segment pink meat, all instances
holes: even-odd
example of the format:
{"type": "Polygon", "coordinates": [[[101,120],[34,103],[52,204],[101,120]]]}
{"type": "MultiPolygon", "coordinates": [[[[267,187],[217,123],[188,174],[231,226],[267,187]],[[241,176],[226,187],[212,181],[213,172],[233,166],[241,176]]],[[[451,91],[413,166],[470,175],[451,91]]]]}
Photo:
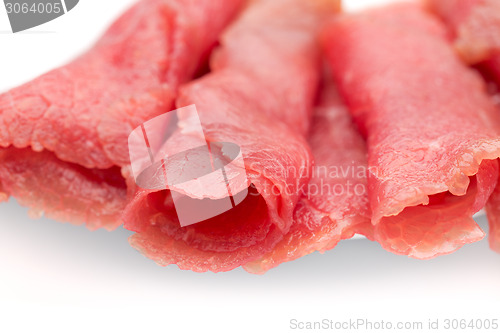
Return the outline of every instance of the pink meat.
{"type": "Polygon", "coordinates": [[[338,9],[338,3],[327,0],[266,0],[254,2],[224,35],[211,63],[212,73],[183,87],[176,106],[196,105],[208,141],[236,143],[241,147],[247,175],[251,184],[250,193],[243,202],[227,213],[181,229],[169,191],[139,191],[125,215],[125,227],[137,233],[131,237],[131,244],[160,265],[176,264],[182,269],[197,271],[227,271],[262,257],[276,245],[290,229],[293,221],[293,213],[300,196],[299,189],[309,181],[312,158],[305,137],[312,114],[320,67],[320,53],[316,37],[322,22],[338,9]]]}
{"type": "Polygon", "coordinates": [[[317,250],[322,253],[335,247],[340,240],[350,238],[356,233],[360,233],[370,236],[371,232],[370,215],[367,188],[367,171],[366,149],[364,141],[353,124],[350,114],[341,101],[335,87],[330,81],[323,86],[319,104],[316,108],[310,132],[309,141],[315,161],[310,182],[301,190],[302,196],[294,213],[294,222],[290,230],[274,249],[261,258],[244,266],[246,270],[253,273],[262,273],[284,262],[294,260],[317,250]]]}
{"type": "Polygon", "coordinates": [[[500,53],[497,54],[491,58],[483,62],[481,65],[485,70],[486,71],[488,76],[491,80],[497,84],[497,89],[500,89],[500,53]]]}
{"type": "Polygon", "coordinates": [[[496,159],[500,153],[499,120],[497,111],[480,76],[474,71],[465,67],[450,47],[444,27],[416,4],[399,4],[337,19],[326,29],[323,40],[335,78],[353,116],[367,139],[370,171],[369,183],[372,220],[375,230],[375,238],[389,251],[422,259],[452,252],[465,244],[481,239],[484,234],[471,216],[483,207],[494,188],[498,177],[498,163],[496,159]]]}
{"type": "Polygon", "coordinates": [[[474,64],[496,57],[500,57],[500,1],[496,0],[425,0],[426,4],[430,10],[440,16],[446,23],[451,31],[455,46],[467,63],[474,64]]]}
{"type": "Polygon", "coordinates": [[[119,214],[123,209],[127,190],[123,180],[109,193],[103,189],[110,186],[105,178],[101,182],[88,180],[96,173],[110,174],[114,178],[123,178],[119,169],[129,165],[127,144],[130,131],[143,122],[172,109],[179,85],[193,77],[215,43],[221,31],[235,14],[244,0],[141,0],[114,23],[92,49],[68,65],[54,70],[22,86],[0,95],[0,146],[6,149],[0,156],[0,189],[4,198],[7,193],[17,198],[24,204],[66,221],[85,222],[93,228],[103,226],[111,229],[120,224],[119,214]],[[90,214],[88,204],[106,201],[94,207],[95,212],[90,214]],[[46,159],[52,161],[50,169],[42,165],[46,159]],[[75,184],[67,181],[71,177],[79,178],[75,184]],[[115,192],[115,200],[103,200],[115,192]],[[35,173],[31,170],[43,170],[45,173],[35,173]],[[66,200],[68,195],[76,200],[66,200]],[[48,193],[55,198],[47,199],[48,193]],[[17,160],[18,166],[12,164],[17,160]]]}
{"type": "MultiPolygon", "coordinates": [[[[488,81],[495,82],[500,87],[500,1],[494,0],[469,0],[465,1],[453,0],[427,0],[427,4],[431,10],[445,21],[453,35],[456,47],[459,52],[468,63],[476,65],[483,73],[488,81]]],[[[500,192],[497,188],[493,193],[488,202],[487,209],[490,228],[490,243],[492,248],[500,252],[500,238],[499,234],[500,226],[500,192]]]]}
{"type": "Polygon", "coordinates": [[[30,207],[33,218],[44,212],[50,218],[62,221],[70,221],[75,224],[87,223],[87,227],[92,230],[101,227],[109,229],[118,224],[117,215],[123,208],[123,204],[126,200],[126,183],[117,166],[107,169],[88,169],[79,165],[63,162],[52,153],[47,151],[34,154],[30,148],[19,149],[11,147],[0,150],[0,159],[2,163],[0,170],[0,177],[6,189],[18,195],[18,201],[22,204],[30,207]],[[43,175],[50,175],[50,177],[43,177],[43,175]]]}
{"type": "Polygon", "coordinates": [[[489,224],[489,239],[490,247],[495,251],[500,253],[500,183],[499,183],[490,197],[487,203],[486,208],[489,224]]]}

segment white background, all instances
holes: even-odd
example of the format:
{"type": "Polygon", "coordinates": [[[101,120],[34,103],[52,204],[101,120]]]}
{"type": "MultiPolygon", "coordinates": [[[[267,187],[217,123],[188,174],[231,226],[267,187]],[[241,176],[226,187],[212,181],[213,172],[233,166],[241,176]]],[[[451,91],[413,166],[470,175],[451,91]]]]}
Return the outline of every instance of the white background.
{"type": "MultiPolygon", "coordinates": [[[[104,231],[91,232],[85,229],[44,219],[32,220],[28,218],[26,210],[12,201],[0,205],[0,332],[100,332],[104,331],[121,332],[295,332],[290,327],[290,320],[315,321],[326,319],[337,321],[364,318],[374,321],[424,321],[424,328],[429,318],[443,320],[447,318],[500,318],[500,255],[491,252],[486,241],[467,246],[455,254],[428,261],[419,261],[387,253],[376,244],[365,240],[346,241],[325,255],[313,254],[270,271],[264,276],[253,276],[240,269],[228,273],[214,274],[200,274],[180,270],[175,266],[163,268],[145,258],[128,245],[127,238],[131,233],[122,229],[111,233],[104,231]]],[[[77,7],[59,19],[26,32],[11,34],[4,7],[0,4],[0,92],[13,87],[66,62],[90,46],[103,31],[132,1],[116,1],[81,0],[77,7]]],[[[353,0],[344,2],[349,10],[387,1],[366,1],[353,0]]],[[[484,218],[479,221],[486,228],[484,218]]]]}

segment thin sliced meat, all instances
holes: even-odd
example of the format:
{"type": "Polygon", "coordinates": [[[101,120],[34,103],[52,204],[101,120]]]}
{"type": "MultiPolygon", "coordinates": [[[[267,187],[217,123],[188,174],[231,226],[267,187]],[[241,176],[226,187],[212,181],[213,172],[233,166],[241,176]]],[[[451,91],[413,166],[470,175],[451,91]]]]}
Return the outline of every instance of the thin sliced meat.
{"type": "Polygon", "coordinates": [[[49,218],[62,221],[71,221],[75,224],[86,222],[89,229],[96,229],[103,225],[108,227],[116,225],[117,221],[116,213],[123,209],[123,203],[126,199],[126,183],[117,166],[107,169],[88,169],[76,164],[71,164],[60,160],[53,153],[46,151],[34,154],[30,148],[19,149],[11,147],[0,150],[0,159],[2,163],[0,170],[0,176],[6,188],[17,194],[20,203],[31,206],[31,215],[36,218],[44,211],[49,218]],[[78,216],[82,219],[74,220],[74,216],[78,216]],[[42,175],[50,175],[51,177],[42,177],[42,175]]]}
{"type": "MultiPolygon", "coordinates": [[[[486,211],[488,219],[489,225],[489,239],[490,247],[495,251],[500,253],[500,176],[499,181],[494,191],[488,200],[486,207],[486,211]]],[[[497,111],[498,109],[500,113],[500,86],[493,83],[491,83],[491,66],[487,72],[483,70],[483,74],[485,74],[485,78],[490,84],[490,92],[497,106],[497,111]]],[[[500,78],[500,61],[498,64],[498,71],[496,77],[500,78]]],[[[498,59],[500,60],[500,56],[498,59]]]]}
{"type": "Polygon", "coordinates": [[[500,1],[494,0],[426,0],[427,7],[444,21],[448,27],[454,41],[455,47],[464,60],[469,64],[476,66],[499,86],[500,83],[500,1]]]}
{"type": "Polygon", "coordinates": [[[489,241],[491,249],[495,251],[500,253],[500,183],[499,183],[490,197],[487,203],[486,208],[489,224],[489,241]]]}
{"type": "MultiPolygon", "coordinates": [[[[223,36],[220,47],[216,50],[211,63],[212,73],[183,87],[177,103],[179,107],[195,104],[208,142],[234,142],[241,147],[247,176],[251,185],[250,192],[243,202],[228,212],[196,224],[181,228],[169,191],[139,191],[132,204],[127,207],[125,218],[125,228],[137,232],[130,240],[132,245],[161,265],[175,264],[182,269],[197,271],[227,271],[259,258],[272,249],[290,229],[295,208],[300,196],[299,189],[309,181],[312,157],[305,138],[312,113],[320,71],[320,52],[316,37],[322,22],[338,10],[338,3],[330,0],[264,0],[254,2],[223,36]]],[[[182,134],[186,138],[190,131],[184,127],[182,134]]]]}
{"type": "Polygon", "coordinates": [[[425,259],[452,252],[465,244],[482,239],[484,234],[471,216],[483,207],[494,188],[498,177],[498,157],[500,153],[499,122],[498,113],[479,74],[464,66],[448,42],[446,30],[438,21],[416,4],[399,4],[341,18],[332,23],[325,31],[323,40],[335,78],[352,114],[367,140],[368,152],[370,201],[376,240],[389,251],[421,259],[425,259]]]}
{"type": "Polygon", "coordinates": [[[430,10],[440,16],[448,25],[453,36],[455,46],[459,53],[468,64],[476,64],[494,57],[500,57],[500,1],[496,0],[425,0],[426,4],[430,10]]]}
{"type": "Polygon", "coordinates": [[[127,190],[123,180],[129,172],[126,167],[129,163],[127,144],[130,131],[143,122],[172,109],[179,85],[191,79],[216,42],[221,31],[236,14],[244,0],[141,0],[114,23],[92,49],[69,64],[45,74],[31,82],[0,95],[0,146],[7,149],[0,154],[0,195],[5,197],[7,193],[19,199],[21,203],[56,218],[77,223],[85,222],[92,229],[103,227],[112,229],[120,224],[119,214],[123,211],[127,190]],[[96,172],[123,179],[116,184],[109,183],[106,178],[99,181],[91,177],[96,172]],[[44,167],[45,160],[49,161],[50,167],[44,167]],[[75,184],[68,182],[75,177],[75,184]],[[44,171],[35,174],[32,170],[44,171]],[[44,184],[41,190],[37,184],[44,184]],[[75,200],[65,200],[70,196],[75,200]],[[111,195],[117,195],[109,201],[111,195]]]}
{"type": "MultiPolygon", "coordinates": [[[[453,0],[427,0],[427,4],[432,11],[444,20],[452,34],[457,49],[462,56],[469,64],[476,65],[484,75],[486,80],[497,83],[497,88],[492,88],[494,94],[500,86],[500,1],[494,0],[469,0],[465,1],[453,0]]],[[[497,187],[487,204],[487,210],[490,229],[490,244],[493,249],[500,252],[500,191],[497,187]]]]}
{"type": "Polygon", "coordinates": [[[310,182],[301,190],[302,196],[294,213],[294,223],[289,231],[273,250],[258,260],[247,264],[244,268],[248,271],[254,273],[262,273],[284,262],[291,261],[316,251],[323,253],[335,247],[340,240],[350,238],[356,233],[361,233],[371,237],[371,228],[367,186],[367,154],[364,141],[357,130],[348,111],[341,101],[335,87],[329,79],[325,79],[326,82],[322,88],[321,97],[315,111],[308,141],[311,147],[315,161],[310,182]]]}

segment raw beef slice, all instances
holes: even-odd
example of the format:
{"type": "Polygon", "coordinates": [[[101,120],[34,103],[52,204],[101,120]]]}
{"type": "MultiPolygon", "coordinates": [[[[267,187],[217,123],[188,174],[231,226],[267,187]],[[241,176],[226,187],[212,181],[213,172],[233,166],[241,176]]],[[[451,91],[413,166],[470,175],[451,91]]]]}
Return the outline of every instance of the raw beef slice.
{"type": "Polygon", "coordinates": [[[454,42],[455,47],[466,62],[470,64],[476,64],[494,58],[500,57],[500,1],[496,0],[425,0],[429,9],[443,19],[450,29],[454,42]]]}
{"type": "MultiPolygon", "coordinates": [[[[211,61],[212,73],[183,87],[177,102],[178,107],[196,104],[207,142],[231,142],[240,146],[244,158],[246,174],[250,183],[249,195],[235,208],[213,218],[181,228],[169,191],[139,191],[125,213],[125,227],[137,233],[130,238],[131,244],[160,265],[175,264],[182,269],[197,271],[228,271],[265,255],[288,233],[293,222],[293,214],[300,196],[299,189],[309,181],[312,157],[305,138],[312,115],[320,70],[320,50],[316,39],[322,22],[338,10],[338,2],[327,0],[256,0],[225,33],[211,61]]],[[[181,128],[173,140],[182,140],[189,136],[189,128],[181,128]]]]}
{"type": "Polygon", "coordinates": [[[301,191],[302,196],[294,212],[294,221],[290,230],[272,251],[255,261],[244,266],[246,270],[253,273],[262,273],[284,262],[294,260],[315,251],[324,252],[335,247],[340,240],[350,238],[356,233],[361,233],[371,238],[370,215],[367,188],[367,172],[366,147],[363,139],[352,122],[350,114],[340,99],[335,87],[329,78],[325,78],[319,103],[316,107],[308,141],[311,147],[315,161],[310,181],[301,191]]]}
{"type": "MultiPolygon", "coordinates": [[[[0,95],[0,147],[0,199],[13,195],[22,204],[30,207],[37,215],[42,213],[59,220],[86,224],[91,229],[102,227],[113,229],[121,223],[119,215],[123,211],[127,196],[127,167],[129,163],[127,140],[131,130],[146,120],[172,109],[179,85],[191,78],[216,41],[221,31],[236,13],[243,0],[141,0],[115,22],[92,49],[68,65],[45,74],[31,82],[0,95]]],[[[128,181],[129,193],[134,187],[132,182],[128,181]]]]}
{"type": "Polygon", "coordinates": [[[449,43],[445,29],[440,23],[416,4],[400,4],[340,18],[326,28],[323,40],[335,78],[351,112],[367,140],[368,152],[370,198],[375,237],[388,251],[421,259],[431,258],[443,254],[451,253],[465,244],[482,239],[484,234],[471,216],[483,207],[495,187],[498,176],[498,157],[500,153],[500,144],[498,111],[487,93],[485,83],[476,72],[464,66],[449,43]]]}
{"type": "MultiPolygon", "coordinates": [[[[500,0],[469,0],[465,1],[453,0],[426,0],[430,9],[445,21],[452,32],[455,43],[457,49],[469,63],[476,65],[485,76],[488,81],[496,82],[497,86],[495,93],[500,85],[500,0]]],[[[490,243],[492,248],[500,253],[500,195],[499,184],[488,201],[486,208],[490,227],[490,243]]]]}

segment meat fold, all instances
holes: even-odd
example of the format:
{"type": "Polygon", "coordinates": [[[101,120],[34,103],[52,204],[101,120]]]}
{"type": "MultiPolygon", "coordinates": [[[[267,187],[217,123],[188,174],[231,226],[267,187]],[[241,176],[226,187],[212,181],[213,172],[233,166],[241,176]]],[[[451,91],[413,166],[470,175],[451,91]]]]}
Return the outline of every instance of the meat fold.
{"type": "Polygon", "coordinates": [[[263,257],[244,266],[247,271],[254,273],[263,273],[279,264],[299,258],[316,251],[323,253],[334,248],[340,240],[351,238],[357,233],[372,237],[367,182],[368,169],[365,143],[353,122],[348,110],[343,103],[330,77],[330,73],[325,73],[324,83],[321,89],[320,97],[314,113],[308,141],[313,153],[315,163],[312,169],[310,182],[301,190],[302,195],[294,212],[294,222],[289,231],[273,249],[263,257]]]}
{"type": "MultiPolygon", "coordinates": [[[[211,60],[211,73],[182,87],[177,107],[196,105],[207,142],[230,142],[240,146],[244,161],[244,166],[250,186],[248,196],[236,207],[222,214],[202,222],[181,228],[170,192],[166,190],[160,191],[140,190],[125,211],[125,228],[137,232],[130,239],[131,245],[161,265],[175,264],[180,268],[201,272],[210,270],[214,272],[227,271],[257,259],[271,251],[290,229],[293,223],[293,215],[300,196],[300,189],[308,183],[313,160],[306,138],[313,110],[321,67],[320,49],[317,40],[320,27],[325,20],[338,10],[338,2],[326,0],[265,0],[253,2],[222,36],[220,47],[215,50],[211,60]]],[[[171,139],[179,142],[189,139],[189,127],[179,126],[179,133],[171,139]]]]}
{"type": "Polygon", "coordinates": [[[215,44],[221,31],[238,12],[244,0],[142,0],[122,15],[90,50],[67,65],[49,72],[30,82],[0,95],[0,183],[0,200],[12,195],[22,204],[30,207],[35,215],[43,213],[52,218],[79,224],[84,223],[91,229],[104,228],[113,229],[122,223],[120,216],[127,201],[127,192],[131,195],[136,187],[130,177],[127,139],[132,129],[147,120],[173,109],[179,85],[193,78],[215,44]]]}
{"type": "Polygon", "coordinates": [[[417,4],[409,3],[389,6],[339,18],[325,29],[322,39],[335,80],[356,122],[367,141],[369,174],[368,185],[375,239],[391,252],[421,259],[425,259],[453,252],[465,244],[482,239],[485,234],[474,221],[472,215],[483,207],[495,187],[498,177],[498,157],[500,153],[499,120],[498,112],[480,75],[464,65],[451,46],[446,29],[439,21],[417,4]]]}
{"type": "MultiPolygon", "coordinates": [[[[498,102],[498,87],[500,87],[500,1],[492,0],[469,0],[465,1],[451,0],[427,0],[426,3],[429,9],[443,20],[449,28],[457,50],[465,61],[479,69],[484,75],[488,82],[495,82],[497,86],[492,89],[493,96],[498,102]]],[[[489,237],[491,248],[500,253],[500,190],[498,184],[486,206],[490,229],[489,237]]]]}

